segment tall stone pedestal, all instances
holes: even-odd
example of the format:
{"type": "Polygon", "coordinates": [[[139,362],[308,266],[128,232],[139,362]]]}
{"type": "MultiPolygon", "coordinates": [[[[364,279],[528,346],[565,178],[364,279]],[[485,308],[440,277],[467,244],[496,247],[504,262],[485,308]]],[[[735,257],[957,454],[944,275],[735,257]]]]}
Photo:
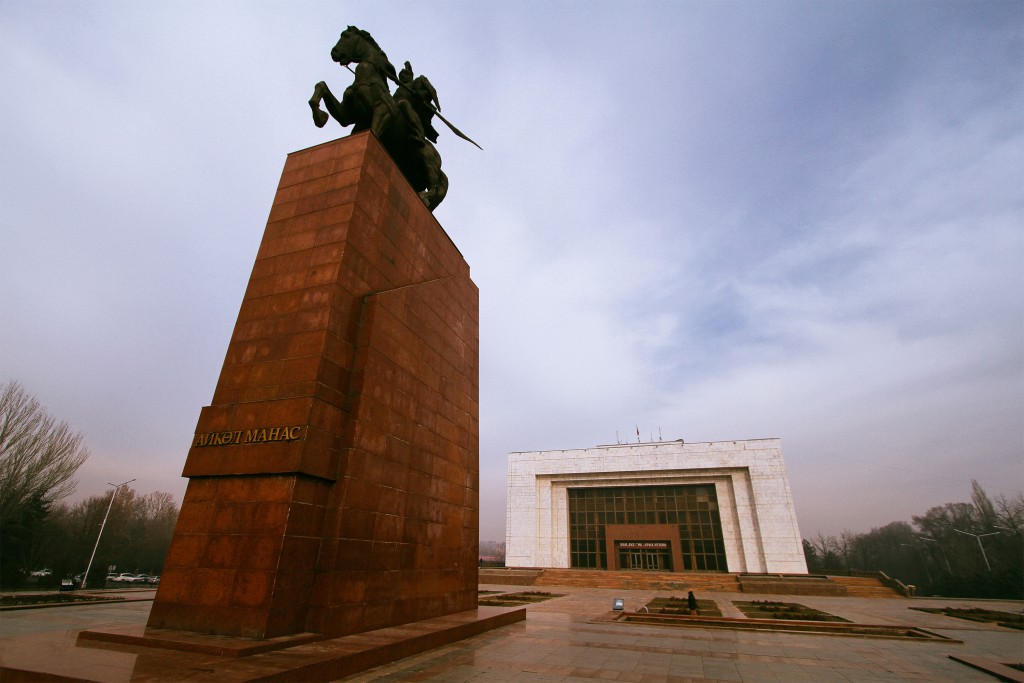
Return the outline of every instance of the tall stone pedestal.
{"type": "Polygon", "coordinates": [[[189,482],[148,626],[265,639],[304,631],[339,636],[475,609],[477,605],[478,509],[478,294],[465,260],[371,134],[363,133],[291,154],[287,160],[212,402],[202,411],[183,473],[189,482]]]}

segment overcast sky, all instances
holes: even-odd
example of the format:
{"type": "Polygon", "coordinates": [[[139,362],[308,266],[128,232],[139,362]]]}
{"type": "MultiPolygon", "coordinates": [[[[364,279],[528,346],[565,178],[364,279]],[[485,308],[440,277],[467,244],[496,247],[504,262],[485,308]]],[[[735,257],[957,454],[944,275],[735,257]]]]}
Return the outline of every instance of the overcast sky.
{"type": "Polygon", "coordinates": [[[306,102],[319,79],[340,93],[352,78],[328,54],[346,24],[369,30],[397,66],[407,59],[435,84],[445,116],[482,145],[483,152],[438,127],[450,194],[435,215],[465,255],[481,293],[481,539],[504,540],[506,457],[510,451],[577,448],[641,438],[696,441],[781,437],[802,534],[863,531],[969,497],[972,478],[993,494],[1016,495],[1024,481],[1024,2],[784,2],[377,2],[146,2],[1,0],[0,22],[0,380],[17,379],[54,414],[84,433],[92,456],[80,471],[76,500],[132,478],[139,492],[169,491],[180,501],[186,482],[180,475],[201,406],[209,404],[287,153],[347,134],[333,122],[317,130],[306,102]]]}

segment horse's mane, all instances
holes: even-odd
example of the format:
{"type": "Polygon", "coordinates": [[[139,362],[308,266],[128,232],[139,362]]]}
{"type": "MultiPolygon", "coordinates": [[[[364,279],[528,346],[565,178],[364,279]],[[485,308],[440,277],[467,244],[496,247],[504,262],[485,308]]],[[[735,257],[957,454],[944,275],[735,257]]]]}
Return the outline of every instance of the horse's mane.
{"type": "Polygon", "coordinates": [[[356,32],[360,37],[370,44],[377,50],[384,54],[383,50],[369,32],[350,25],[347,30],[356,32]]]}

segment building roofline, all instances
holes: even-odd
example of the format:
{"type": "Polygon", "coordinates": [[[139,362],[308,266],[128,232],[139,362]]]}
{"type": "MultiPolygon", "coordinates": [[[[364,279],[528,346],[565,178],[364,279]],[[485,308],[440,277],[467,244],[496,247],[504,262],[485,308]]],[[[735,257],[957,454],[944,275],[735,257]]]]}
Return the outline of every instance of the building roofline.
{"type": "Polygon", "coordinates": [[[723,440],[702,442],[687,442],[682,439],[640,442],[632,443],[608,444],[601,444],[589,447],[539,450],[517,451],[510,451],[509,454],[537,453],[546,452],[562,452],[586,450],[597,448],[623,448],[641,446],[653,446],[673,444],[703,445],[707,445],[719,443],[732,443],[762,441],[776,441],[782,439],[779,437],[760,437],[761,438],[723,440]]]}

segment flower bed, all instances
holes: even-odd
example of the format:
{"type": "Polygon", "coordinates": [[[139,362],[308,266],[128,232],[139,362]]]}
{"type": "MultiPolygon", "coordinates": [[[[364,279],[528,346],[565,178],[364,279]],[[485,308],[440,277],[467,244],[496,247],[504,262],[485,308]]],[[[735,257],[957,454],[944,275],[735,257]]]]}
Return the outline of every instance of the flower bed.
{"type": "MultiPolygon", "coordinates": [[[[686,615],[690,614],[687,598],[681,598],[673,596],[668,598],[657,597],[647,603],[646,607],[649,613],[654,614],[665,614],[686,615]]],[[[721,617],[722,615],[715,600],[710,600],[698,599],[698,612],[700,616],[710,616],[721,617]]]]}
{"type": "Polygon", "coordinates": [[[939,614],[955,618],[985,623],[991,623],[1008,628],[1024,630],[1024,614],[1003,612],[978,608],[954,608],[950,607],[936,608],[925,608],[913,607],[917,611],[939,614]]]}
{"type": "Polygon", "coordinates": [[[104,602],[124,599],[119,597],[75,595],[69,594],[56,593],[52,594],[36,594],[8,595],[0,596],[0,607],[16,607],[45,606],[63,604],[73,604],[95,602],[99,601],[104,602]]]}
{"type": "Polygon", "coordinates": [[[746,616],[753,619],[769,619],[826,622],[848,622],[850,621],[797,603],[792,603],[769,601],[734,601],[733,604],[746,616]]]}
{"type": "Polygon", "coordinates": [[[503,594],[492,597],[485,597],[478,600],[478,605],[485,606],[516,607],[535,603],[554,598],[563,597],[563,594],[555,594],[543,592],[525,591],[527,592],[511,593],[503,594]]]}

